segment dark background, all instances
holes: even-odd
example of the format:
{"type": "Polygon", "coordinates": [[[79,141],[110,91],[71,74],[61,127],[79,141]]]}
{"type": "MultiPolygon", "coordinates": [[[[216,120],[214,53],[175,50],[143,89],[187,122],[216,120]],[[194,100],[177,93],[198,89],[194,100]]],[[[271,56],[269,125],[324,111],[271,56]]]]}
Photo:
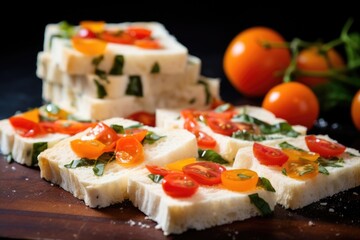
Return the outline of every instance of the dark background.
{"type": "MultiPolygon", "coordinates": [[[[217,4],[212,0],[205,3],[180,4],[180,2],[170,1],[165,5],[155,2],[109,5],[101,1],[92,6],[89,2],[78,8],[64,2],[50,2],[55,7],[47,8],[39,6],[21,6],[23,13],[19,13],[19,6],[2,10],[9,11],[11,17],[0,16],[3,23],[1,34],[2,51],[0,57],[0,119],[9,117],[16,111],[38,106],[42,103],[41,96],[41,80],[35,76],[37,53],[42,50],[43,36],[46,24],[59,22],[65,20],[73,24],[77,24],[82,20],[103,20],[107,22],[142,21],[157,21],[163,23],[170,33],[188,48],[188,52],[202,59],[202,74],[211,77],[221,77],[221,95],[224,100],[236,103],[246,101],[256,104],[260,104],[262,99],[246,99],[231,86],[225,76],[222,67],[222,60],[226,47],[237,34],[246,28],[260,25],[276,29],[287,41],[297,37],[310,41],[320,40],[329,41],[339,36],[341,30],[348,18],[352,17],[355,21],[351,31],[360,31],[360,16],[356,8],[349,5],[347,9],[336,8],[330,9],[307,7],[297,7],[285,9],[275,8],[249,8],[241,7],[242,3],[238,2],[217,4]]],[[[329,125],[325,128],[314,127],[313,131],[317,133],[327,133],[331,136],[349,142],[348,138],[355,139],[360,135],[352,125],[349,111],[345,110],[329,116],[324,116],[329,125]]]]}

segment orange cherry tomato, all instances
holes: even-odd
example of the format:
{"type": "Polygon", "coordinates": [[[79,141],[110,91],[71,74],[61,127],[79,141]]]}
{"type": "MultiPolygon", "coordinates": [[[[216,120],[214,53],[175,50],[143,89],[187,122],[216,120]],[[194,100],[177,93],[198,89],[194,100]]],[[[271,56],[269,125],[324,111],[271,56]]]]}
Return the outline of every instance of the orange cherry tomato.
{"type": "Polygon", "coordinates": [[[223,186],[227,189],[234,191],[243,192],[252,190],[256,188],[258,180],[258,174],[255,172],[251,170],[247,169],[235,169],[231,170],[227,170],[222,172],[221,175],[221,179],[223,186]]]}
{"type": "Polygon", "coordinates": [[[321,156],[326,158],[335,157],[341,155],[346,149],[346,147],[341,144],[335,142],[331,142],[327,140],[319,138],[313,135],[310,135],[305,137],[306,144],[310,150],[317,153],[321,156]]]}
{"type": "Polygon", "coordinates": [[[282,149],[282,153],[283,151],[289,158],[289,160],[297,160],[301,158],[301,159],[305,159],[311,161],[316,161],[319,157],[320,156],[318,153],[303,151],[301,151],[293,149],[282,149]]]}
{"type": "Polygon", "coordinates": [[[130,26],[124,31],[127,33],[131,36],[137,39],[139,39],[150,38],[151,36],[152,31],[148,29],[140,27],[130,26]]]}
{"type": "Polygon", "coordinates": [[[134,38],[127,33],[123,31],[103,31],[99,36],[99,38],[107,42],[109,42],[119,44],[127,44],[131,45],[134,44],[135,38],[134,38]]]}
{"type": "Polygon", "coordinates": [[[184,166],[195,163],[196,162],[196,158],[185,158],[187,159],[183,159],[167,164],[166,167],[167,169],[175,171],[182,171],[184,166]]]}
{"type": "Polygon", "coordinates": [[[283,38],[279,33],[269,28],[261,27],[252,27],[240,33],[234,38],[226,49],[223,61],[223,66],[226,76],[230,82],[237,90],[245,95],[250,96],[257,97],[265,95],[270,89],[282,81],[282,77],[280,73],[284,71],[289,65],[291,58],[289,50],[284,48],[267,48],[263,46],[263,43],[267,42],[280,44],[285,42],[283,38]]]}
{"type": "Polygon", "coordinates": [[[290,160],[285,163],[284,166],[285,171],[287,176],[296,179],[300,180],[304,180],[309,179],[315,177],[318,173],[318,165],[319,164],[314,161],[309,161],[301,158],[297,160],[290,160]]]}
{"type": "Polygon", "coordinates": [[[76,155],[81,158],[96,159],[103,153],[104,153],[104,148],[106,147],[104,144],[97,140],[87,140],[75,139],[70,142],[70,144],[71,148],[76,155]]]}
{"type": "Polygon", "coordinates": [[[125,130],[125,134],[120,134],[120,136],[132,136],[136,138],[139,142],[142,142],[146,135],[147,135],[148,131],[149,130],[143,129],[133,128],[135,129],[127,129],[125,130]]]}
{"type": "Polygon", "coordinates": [[[183,167],[183,172],[187,175],[191,177],[198,183],[202,185],[213,185],[220,184],[221,182],[221,173],[227,169],[223,166],[219,164],[211,162],[194,162],[196,163],[189,164],[183,167]]]}
{"type": "Polygon", "coordinates": [[[119,137],[115,131],[115,130],[111,128],[104,123],[102,122],[100,122],[96,124],[96,126],[91,129],[86,135],[81,138],[84,140],[89,140],[94,139],[98,140],[106,145],[110,145],[117,141],[119,137]]]}
{"type": "Polygon", "coordinates": [[[34,123],[38,123],[40,122],[40,118],[39,109],[37,108],[30,110],[21,114],[20,116],[31,121],[36,122],[34,123]]]}
{"type": "MultiPolygon", "coordinates": [[[[90,127],[94,127],[96,123],[84,123],[71,120],[55,120],[57,121],[53,122],[54,126],[53,125],[54,132],[59,133],[65,134],[74,135],[85,130],[86,129],[90,127]]],[[[47,126],[50,126],[50,124],[48,121],[47,126]]],[[[42,123],[39,124],[42,126],[42,123]]]]}
{"type": "Polygon", "coordinates": [[[9,118],[9,121],[16,133],[23,137],[34,137],[43,134],[44,132],[38,123],[32,121],[27,119],[20,116],[13,116],[9,118]]]}
{"type": "Polygon", "coordinates": [[[150,113],[145,111],[138,111],[140,112],[136,112],[126,117],[128,119],[134,120],[139,122],[145,125],[154,127],[155,125],[156,120],[155,115],[154,113],[150,113]]]}
{"type": "Polygon", "coordinates": [[[353,98],[351,106],[351,114],[352,120],[356,128],[360,131],[360,91],[359,89],[353,98]]]}
{"type": "Polygon", "coordinates": [[[145,166],[149,171],[150,173],[158,175],[165,176],[170,173],[171,173],[171,170],[169,170],[165,168],[155,165],[145,165],[145,166]]]}
{"type": "Polygon", "coordinates": [[[310,88],[303,84],[296,82],[289,82],[280,84],[271,89],[266,95],[262,103],[262,107],[270,111],[276,115],[276,117],[282,118],[286,120],[293,125],[299,124],[304,126],[310,129],[318,117],[319,113],[319,103],[317,98],[310,88]]]}
{"type": "Polygon", "coordinates": [[[162,181],[162,186],[165,193],[170,196],[176,198],[183,198],[190,197],[195,194],[199,187],[198,183],[188,176],[183,173],[170,173],[165,176],[162,181]]]}
{"type": "Polygon", "coordinates": [[[116,145],[115,154],[117,163],[124,166],[131,166],[136,165],[144,161],[144,152],[142,144],[134,137],[132,136],[126,136],[119,138],[116,143],[116,145]]]}
{"type": "Polygon", "coordinates": [[[88,29],[95,33],[99,33],[103,31],[105,27],[105,22],[103,21],[82,21],[81,20],[80,25],[82,28],[88,29]]]}
{"type": "MultiPolygon", "coordinates": [[[[325,72],[332,68],[337,69],[345,67],[344,61],[340,54],[335,51],[337,50],[331,49],[327,51],[328,61],[324,55],[319,54],[319,49],[315,47],[311,47],[300,51],[300,52],[297,58],[297,68],[304,71],[325,72]]],[[[328,79],[321,77],[299,76],[296,79],[296,81],[300,82],[310,87],[314,87],[320,84],[328,83],[328,79]]]]}
{"type": "Polygon", "coordinates": [[[94,56],[96,55],[100,55],[104,53],[106,48],[107,44],[106,42],[99,39],[93,38],[89,38],[73,37],[72,40],[72,46],[78,51],[86,55],[94,56]]]}
{"type": "Polygon", "coordinates": [[[139,40],[135,40],[134,45],[142,48],[149,49],[158,49],[162,48],[161,43],[160,45],[159,41],[151,39],[141,39],[139,40]]]}
{"type": "Polygon", "coordinates": [[[253,145],[253,150],[254,156],[258,159],[261,164],[269,166],[281,166],[287,161],[289,157],[284,153],[281,150],[263,145],[255,142],[253,145]]]}

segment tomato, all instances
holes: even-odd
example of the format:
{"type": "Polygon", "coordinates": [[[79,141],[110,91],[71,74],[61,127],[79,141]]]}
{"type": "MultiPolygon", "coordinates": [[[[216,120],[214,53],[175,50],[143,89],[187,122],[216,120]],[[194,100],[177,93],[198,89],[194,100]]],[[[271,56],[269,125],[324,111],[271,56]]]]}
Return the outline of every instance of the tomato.
{"type": "Polygon", "coordinates": [[[148,131],[149,130],[143,129],[133,128],[135,129],[127,129],[125,130],[125,134],[121,134],[120,136],[130,135],[134,137],[140,142],[142,142],[146,135],[147,135],[148,131]]]}
{"type": "Polygon", "coordinates": [[[100,55],[104,53],[106,48],[107,44],[106,42],[99,39],[93,38],[85,38],[73,37],[72,40],[72,46],[78,51],[84,54],[85,55],[95,56],[96,55],[100,55]]]}
{"type": "Polygon", "coordinates": [[[96,159],[104,152],[105,145],[99,141],[97,140],[85,140],[75,139],[70,142],[70,144],[71,148],[76,155],[81,158],[96,159]]]}
{"type": "Polygon", "coordinates": [[[149,49],[158,49],[162,48],[161,43],[160,45],[159,41],[151,39],[141,39],[139,40],[135,40],[134,45],[142,48],[149,49]]]}
{"type": "Polygon", "coordinates": [[[223,60],[223,66],[226,76],[230,82],[237,90],[245,95],[250,96],[257,97],[265,95],[272,87],[278,84],[282,81],[282,76],[278,74],[284,71],[290,63],[291,58],[289,50],[284,48],[267,48],[262,45],[262,42],[269,42],[279,44],[285,43],[283,37],[278,33],[270,28],[260,27],[252,27],[238,34],[230,43],[225,52],[223,60]]]}
{"type": "Polygon", "coordinates": [[[360,91],[359,89],[353,98],[351,106],[351,114],[352,120],[355,126],[359,131],[360,129],[360,91]]]}
{"type": "Polygon", "coordinates": [[[314,161],[309,161],[301,158],[297,160],[290,160],[285,163],[284,166],[285,171],[287,176],[295,179],[302,180],[309,179],[315,177],[318,173],[318,165],[319,164],[314,161]]]}
{"type": "Polygon", "coordinates": [[[231,122],[231,121],[218,118],[208,118],[207,121],[208,126],[212,129],[211,130],[217,133],[228,136],[232,136],[233,133],[239,130],[238,125],[235,123],[231,122]]]}
{"type": "Polygon", "coordinates": [[[235,113],[233,110],[234,110],[232,104],[227,110],[223,112],[207,111],[193,110],[189,109],[185,109],[181,111],[181,115],[184,119],[191,118],[201,118],[205,119],[210,118],[217,118],[229,120],[233,117],[235,113]]]}
{"type": "Polygon", "coordinates": [[[127,33],[131,36],[137,39],[151,38],[151,30],[144,28],[140,27],[130,26],[124,31],[127,33]]]}
{"type": "Polygon", "coordinates": [[[276,115],[276,117],[282,118],[286,120],[293,125],[299,124],[304,126],[310,129],[318,117],[319,113],[319,103],[317,98],[310,88],[303,84],[296,82],[291,82],[287,83],[283,83],[271,89],[266,95],[262,103],[262,107],[270,111],[276,115]]]}
{"type": "Polygon", "coordinates": [[[335,142],[331,142],[327,140],[319,138],[313,135],[310,135],[305,137],[306,144],[310,150],[311,151],[321,154],[319,155],[326,158],[335,157],[341,155],[346,149],[346,147],[341,144],[335,142]]]}
{"type": "Polygon", "coordinates": [[[255,142],[253,145],[253,150],[254,156],[258,159],[261,164],[269,166],[273,166],[278,165],[276,166],[281,166],[287,161],[289,157],[284,153],[281,150],[274,148],[266,146],[260,144],[255,142]]]}
{"type": "Polygon", "coordinates": [[[38,123],[40,122],[40,118],[39,109],[37,108],[30,110],[21,114],[20,116],[31,121],[38,123]]]}
{"type": "Polygon", "coordinates": [[[142,144],[134,137],[132,136],[126,136],[118,139],[116,143],[116,147],[115,154],[117,163],[124,166],[132,166],[136,164],[138,164],[144,161],[144,152],[142,144]]]}
{"type": "Polygon", "coordinates": [[[301,151],[293,149],[282,149],[282,150],[289,158],[289,160],[293,160],[304,159],[310,161],[316,161],[319,157],[320,156],[318,153],[303,151],[301,151]]]}
{"type": "Polygon", "coordinates": [[[258,180],[258,174],[255,172],[251,170],[245,169],[235,169],[231,170],[227,170],[222,172],[221,175],[221,179],[223,186],[227,189],[234,191],[243,192],[252,190],[256,188],[258,180]]]}
{"type": "Polygon", "coordinates": [[[154,127],[156,121],[155,114],[144,111],[138,111],[140,112],[136,112],[126,117],[128,119],[134,120],[142,123],[142,124],[154,127]]]}
{"type": "Polygon", "coordinates": [[[114,129],[111,128],[102,122],[100,122],[96,124],[96,126],[91,129],[86,135],[81,138],[84,140],[90,140],[94,139],[98,140],[106,145],[109,145],[118,140],[119,136],[117,134],[114,129]]]}
{"type": "Polygon", "coordinates": [[[92,31],[86,28],[83,28],[79,30],[75,37],[82,38],[90,39],[95,38],[97,37],[95,33],[92,31]]]}
{"type": "Polygon", "coordinates": [[[185,158],[187,159],[183,159],[167,164],[166,167],[167,168],[171,170],[178,171],[182,171],[184,166],[191,164],[196,162],[196,158],[185,158]]]}
{"type": "MultiPolygon", "coordinates": [[[[97,123],[84,123],[71,120],[55,120],[57,121],[53,122],[54,126],[53,125],[54,132],[59,133],[73,135],[85,130],[86,129],[90,127],[92,127],[97,123]]],[[[47,126],[50,127],[50,123],[47,123],[47,126]]],[[[42,125],[42,123],[39,124],[42,125]]]]}
{"type": "Polygon", "coordinates": [[[217,144],[216,140],[206,133],[198,130],[199,131],[195,131],[194,133],[197,139],[197,143],[199,148],[204,149],[213,149],[215,148],[217,144]]]}
{"type": "Polygon", "coordinates": [[[183,198],[190,197],[195,194],[199,187],[198,183],[188,176],[183,173],[172,173],[165,176],[162,181],[162,186],[165,193],[170,196],[176,198],[183,198]]]}
{"type": "Polygon", "coordinates": [[[148,169],[150,173],[158,175],[165,176],[170,173],[171,173],[171,171],[162,167],[155,165],[146,165],[144,166],[148,169]]]}
{"type": "MultiPolygon", "coordinates": [[[[331,49],[327,51],[328,61],[324,55],[319,54],[319,49],[315,47],[311,47],[300,51],[300,52],[297,58],[297,66],[298,70],[303,71],[310,71],[319,73],[323,73],[331,69],[337,69],[345,67],[344,61],[340,55],[340,54],[335,51],[337,50],[331,49]]],[[[296,81],[300,82],[310,87],[314,87],[320,84],[328,83],[328,79],[323,77],[301,76],[296,77],[296,81]]]]}
{"type": "Polygon", "coordinates": [[[220,184],[221,182],[221,173],[226,170],[226,168],[219,164],[211,162],[197,162],[195,163],[189,164],[183,167],[183,172],[187,175],[191,177],[198,183],[202,185],[213,185],[220,184]]]}
{"type": "Polygon", "coordinates": [[[14,116],[9,118],[9,121],[16,133],[23,137],[34,137],[44,133],[39,124],[30,120],[27,119],[20,116],[14,116]]]}
{"type": "Polygon", "coordinates": [[[107,42],[115,43],[120,44],[130,44],[130,45],[134,43],[135,39],[127,33],[122,31],[113,32],[111,31],[103,31],[99,36],[99,38],[107,42]]]}
{"type": "Polygon", "coordinates": [[[99,33],[103,31],[105,27],[105,22],[103,21],[82,21],[81,20],[80,25],[82,28],[88,29],[95,33],[99,33]]]}

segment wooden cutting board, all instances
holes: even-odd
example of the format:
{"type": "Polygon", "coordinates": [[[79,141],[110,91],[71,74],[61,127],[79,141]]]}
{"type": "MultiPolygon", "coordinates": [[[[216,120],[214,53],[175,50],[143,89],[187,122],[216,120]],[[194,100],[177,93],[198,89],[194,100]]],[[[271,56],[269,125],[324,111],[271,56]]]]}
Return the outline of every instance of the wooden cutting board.
{"type": "Polygon", "coordinates": [[[215,227],[201,231],[190,230],[184,234],[165,236],[161,230],[156,229],[156,223],[148,219],[128,201],[103,209],[93,209],[86,207],[82,201],[75,198],[69,193],[54,185],[40,178],[39,169],[26,167],[15,163],[9,164],[0,156],[0,167],[1,171],[0,178],[0,237],[14,238],[39,239],[116,239],[253,239],[297,239],[301,238],[312,239],[360,239],[360,187],[355,188],[328,198],[297,211],[286,210],[278,205],[272,217],[258,217],[225,225],[215,227]]]}

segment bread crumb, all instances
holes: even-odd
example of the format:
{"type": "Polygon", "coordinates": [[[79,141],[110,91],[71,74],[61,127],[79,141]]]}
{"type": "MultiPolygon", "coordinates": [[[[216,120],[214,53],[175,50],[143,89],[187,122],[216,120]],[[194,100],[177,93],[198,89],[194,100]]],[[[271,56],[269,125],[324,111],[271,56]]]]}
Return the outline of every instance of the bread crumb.
{"type": "Polygon", "coordinates": [[[354,195],[358,196],[359,194],[357,192],[353,192],[353,196],[354,195]]]}
{"type": "Polygon", "coordinates": [[[12,190],[13,193],[17,192],[15,191],[17,190],[12,190]]]}
{"type": "Polygon", "coordinates": [[[334,212],[336,211],[332,208],[329,208],[329,212],[334,212]]]}
{"type": "Polygon", "coordinates": [[[131,226],[137,225],[136,224],[136,222],[131,219],[126,222],[126,223],[130,225],[131,226]]]}
{"type": "Polygon", "coordinates": [[[336,233],[335,236],[340,236],[340,233],[336,233]]]}
{"type": "Polygon", "coordinates": [[[11,168],[14,172],[16,169],[16,167],[12,166],[11,168]]]}
{"type": "Polygon", "coordinates": [[[26,176],[25,181],[28,181],[30,179],[27,177],[26,176]]]}
{"type": "Polygon", "coordinates": [[[321,202],[320,205],[325,206],[327,205],[327,202],[321,202]]]}
{"type": "Polygon", "coordinates": [[[313,221],[309,221],[308,224],[308,226],[315,226],[315,223],[313,221]]]}

